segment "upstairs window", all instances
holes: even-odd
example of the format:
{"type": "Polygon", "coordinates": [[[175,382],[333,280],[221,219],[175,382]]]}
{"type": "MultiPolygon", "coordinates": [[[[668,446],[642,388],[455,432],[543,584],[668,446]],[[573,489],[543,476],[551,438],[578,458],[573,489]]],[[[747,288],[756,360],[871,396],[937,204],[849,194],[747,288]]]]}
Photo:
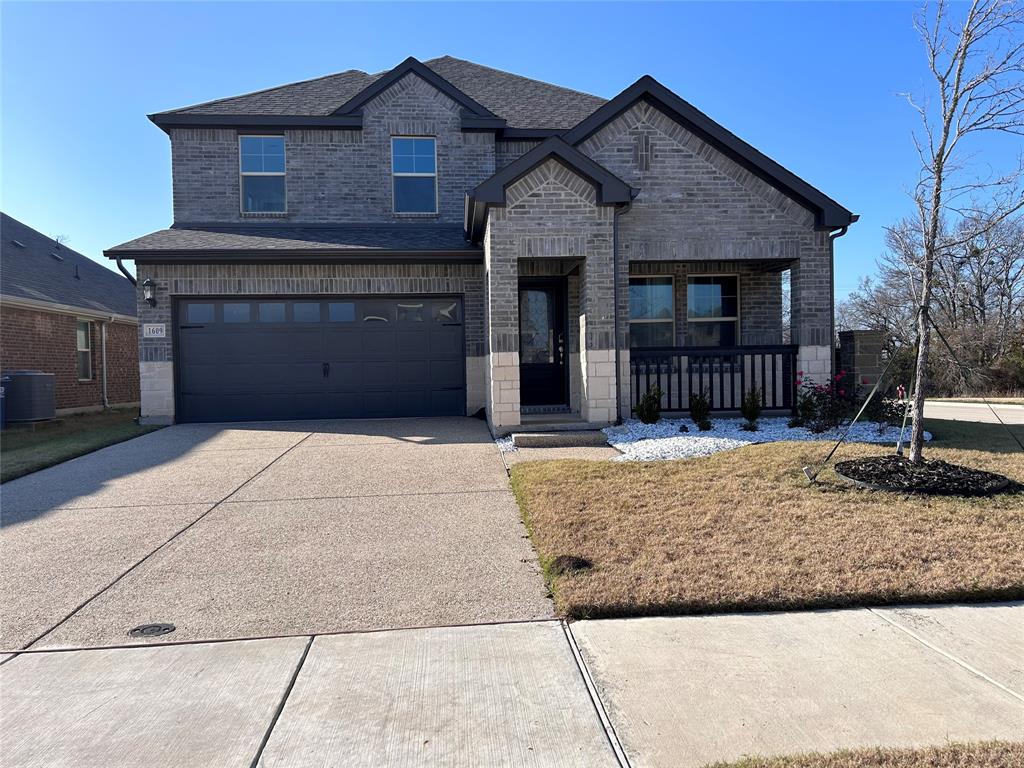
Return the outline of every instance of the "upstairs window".
{"type": "Polygon", "coordinates": [[[77,378],[82,381],[92,380],[91,338],[92,323],[79,320],[76,325],[77,374],[77,378]]]}
{"type": "Polygon", "coordinates": [[[243,213],[285,213],[285,141],[283,136],[239,136],[240,166],[241,209],[243,213]]]}
{"type": "Polygon", "coordinates": [[[392,142],[393,205],[394,213],[409,213],[432,214],[437,212],[436,170],[436,152],[435,139],[414,137],[393,137],[392,142]]]}
{"type": "Polygon", "coordinates": [[[692,346],[732,347],[737,345],[739,320],[738,278],[734,276],[697,276],[688,278],[687,293],[687,343],[692,346]]]}

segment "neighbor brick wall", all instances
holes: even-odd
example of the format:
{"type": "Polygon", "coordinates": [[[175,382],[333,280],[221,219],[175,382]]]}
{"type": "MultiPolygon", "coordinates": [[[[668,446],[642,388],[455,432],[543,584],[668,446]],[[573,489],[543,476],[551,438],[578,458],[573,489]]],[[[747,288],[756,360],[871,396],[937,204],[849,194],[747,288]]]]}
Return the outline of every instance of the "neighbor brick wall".
{"type": "Polygon", "coordinates": [[[493,134],[461,131],[461,106],[413,74],[409,74],[364,107],[363,130],[284,130],[286,145],[286,192],[288,213],[284,216],[240,214],[238,139],[239,131],[232,129],[175,129],[171,130],[174,216],[175,222],[238,222],[252,220],[278,220],[337,224],[412,221],[437,221],[462,224],[465,192],[495,173],[495,143],[493,134]],[[391,137],[397,135],[435,136],[437,140],[438,215],[399,215],[392,212],[391,137]]]}
{"type": "MultiPolygon", "coordinates": [[[[57,409],[103,406],[100,321],[92,321],[92,380],[79,382],[77,372],[77,319],[74,315],[4,306],[0,306],[0,370],[37,370],[55,374],[55,397],[57,409]]],[[[136,324],[123,322],[108,323],[107,361],[108,365],[108,398],[112,405],[139,402],[138,350],[136,324]]]]}

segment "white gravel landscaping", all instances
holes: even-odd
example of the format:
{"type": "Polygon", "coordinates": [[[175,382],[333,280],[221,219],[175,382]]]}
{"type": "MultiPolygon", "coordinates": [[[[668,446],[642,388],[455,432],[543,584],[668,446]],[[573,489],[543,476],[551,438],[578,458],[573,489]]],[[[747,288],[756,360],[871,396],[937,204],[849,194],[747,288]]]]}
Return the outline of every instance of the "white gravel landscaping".
{"type": "MultiPolygon", "coordinates": [[[[845,427],[816,434],[803,427],[788,428],[786,416],[758,419],[759,429],[755,432],[744,431],[740,426],[745,422],[739,418],[712,418],[713,428],[701,433],[690,419],[663,419],[657,423],[648,425],[636,420],[628,420],[621,425],[603,429],[609,444],[623,454],[611,460],[624,461],[652,461],[699,457],[752,444],[779,441],[836,441],[842,434],[845,427]],[[685,425],[689,432],[681,432],[680,427],[685,425]]],[[[900,428],[887,425],[881,428],[874,422],[857,422],[846,439],[851,442],[895,444],[900,434],[900,428]]],[[[909,441],[909,424],[904,439],[909,441]]],[[[931,435],[926,432],[925,439],[930,441],[931,435]]]]}

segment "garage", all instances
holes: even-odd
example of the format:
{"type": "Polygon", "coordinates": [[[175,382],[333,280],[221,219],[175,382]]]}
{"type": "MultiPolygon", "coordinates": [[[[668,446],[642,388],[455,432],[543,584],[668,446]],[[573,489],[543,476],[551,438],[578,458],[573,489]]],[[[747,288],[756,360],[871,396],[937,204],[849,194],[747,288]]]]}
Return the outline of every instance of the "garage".
{"type": "Polygon", "coordinates": [[[215,299],[204,297],[179,299],[175,307],[177,399],[178,420],[188,422],[466,415],[465,350],[462,298],[456,296],[318,297],[290,299],[239,296],[215,299]]]}

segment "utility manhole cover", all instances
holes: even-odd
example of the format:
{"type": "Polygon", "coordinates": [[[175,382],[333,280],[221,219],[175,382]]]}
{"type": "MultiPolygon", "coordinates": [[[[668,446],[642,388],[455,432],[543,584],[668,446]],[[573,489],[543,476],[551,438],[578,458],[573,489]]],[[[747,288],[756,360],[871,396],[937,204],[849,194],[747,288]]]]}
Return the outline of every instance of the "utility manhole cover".
{"type": "Polygon", "coordinates": [[[153,637],[168,634],[176,630],[175,625],[167,623],[143,624],[132,629],[127,633],[131,637],[153,637]]]}

